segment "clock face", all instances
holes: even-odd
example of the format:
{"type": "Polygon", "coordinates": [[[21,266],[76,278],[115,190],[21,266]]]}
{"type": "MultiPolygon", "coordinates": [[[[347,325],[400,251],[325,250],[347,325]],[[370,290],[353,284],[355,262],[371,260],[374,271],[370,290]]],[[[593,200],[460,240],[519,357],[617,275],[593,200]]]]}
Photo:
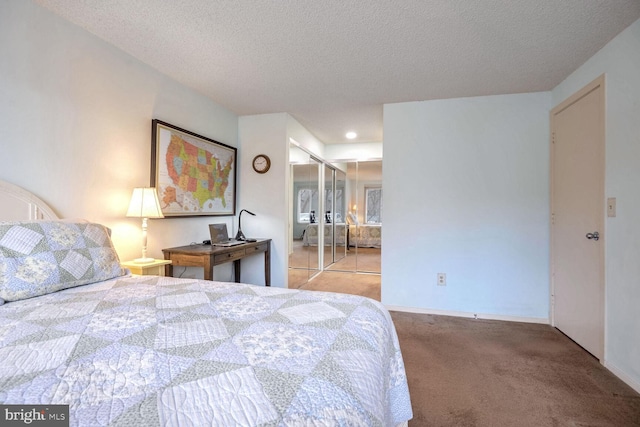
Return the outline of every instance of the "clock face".
{"type": "Polygon", "coordinates": [[[268,156],[261,154],[254,157],[253,162],[253,166],[254,170],[258,173],[265,173],[269,170],[270,166],[270,160],[268,156]]]}

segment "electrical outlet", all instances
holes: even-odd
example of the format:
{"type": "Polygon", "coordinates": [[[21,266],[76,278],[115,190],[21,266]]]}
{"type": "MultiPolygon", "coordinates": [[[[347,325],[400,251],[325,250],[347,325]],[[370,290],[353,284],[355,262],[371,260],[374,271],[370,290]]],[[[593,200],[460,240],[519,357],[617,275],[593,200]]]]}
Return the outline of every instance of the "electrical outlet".
{"type": "Polygon", "coordinates": [[[444,273],[438,273],[437,276],[437,285],[440,286],[446,286],[446,274],[444,273]]]}
{"type": "Polygon", "coordinates": [[[607,216],[610,217],[616,217],[616,198],[608,198],[607,201],[607,216]]]}

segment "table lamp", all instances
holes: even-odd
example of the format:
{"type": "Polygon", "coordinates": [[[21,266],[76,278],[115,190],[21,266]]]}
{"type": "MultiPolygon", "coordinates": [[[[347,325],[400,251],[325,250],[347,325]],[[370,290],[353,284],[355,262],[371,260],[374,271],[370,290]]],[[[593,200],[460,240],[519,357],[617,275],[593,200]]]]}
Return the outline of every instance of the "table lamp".
{"type": "Polygon", "coordinates": [[[147,257],[147,228],[148,218],[163,218],[156,188],[134,188],[128,210],[126,216],[142,218],[142,257],[134,260],[135,263],[143,264],[155,261],[154,258],[147,257]]]}
{"type": "Polygon", "coordinates": [[[243,241],[247,239],[246,238],[241,229],[241,217],[243,212],[247,212],[249,214],[253,216],[255,216],[255,214],[245,209],[242,209],[239,214],[238,232],[237,233],[235,237],[235,240],[239,240],[243,241]]]}

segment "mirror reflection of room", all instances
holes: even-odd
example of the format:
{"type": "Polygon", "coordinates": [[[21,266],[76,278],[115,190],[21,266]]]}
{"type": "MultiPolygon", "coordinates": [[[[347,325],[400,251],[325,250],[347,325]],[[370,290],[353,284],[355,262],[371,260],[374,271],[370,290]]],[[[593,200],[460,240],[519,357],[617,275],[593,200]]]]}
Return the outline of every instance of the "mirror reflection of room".
{"type": "Polygon", "coordinates": [[[311,157],[308,153],[291,144],[290,153],[291,181],[290,195],[289,266],[288,279],[290,288],[298,288],[307,282],[312,277],[319,272],[319,256],[317,247],[303,244],[309,237],[307,227],[316,224],[321,220],[319,188],[320,161],[311,157]]]}
{"type": "Polygon", "coordinates": [[[362,272],[379,276],[375,280],[379,287],[381,267],[382,213],[382,161],[341,161],[325,162],[314,158],[292,143],[291,150],[290,226],[289,265],[289,288],[322,286],[322,281],[340,283],[338,291],[348,291],[361,286],[365,281],[370,288],[373,277],[361,276],[362,272]]]}
{"type": "Polygon", "coordinates": [[[339,271],[351,271],[369,273],[381,273],[382,223],[382,161],[376,161],[367,161],[351,162],[347,163],[346,188],[346,197],[348,201],[348,209],[345,221],[348,231],[348,249],[344,258],[331,265],[328,269],[339,271]]]}

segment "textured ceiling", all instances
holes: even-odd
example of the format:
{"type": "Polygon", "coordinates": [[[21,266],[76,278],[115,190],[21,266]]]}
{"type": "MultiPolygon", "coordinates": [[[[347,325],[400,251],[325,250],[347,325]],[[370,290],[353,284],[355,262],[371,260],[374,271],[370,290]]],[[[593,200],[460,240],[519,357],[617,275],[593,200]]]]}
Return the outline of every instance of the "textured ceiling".
{"type": "Polygon", "coordinates": [[[288,112],[325,143],[346,142],[345,132],[352,129],[359,134],[357,141],[382,141],[382,104],[398,102],[550,90],[640,16],[640,0],[353,0],[34,0],[40,4],[180,82],[195,89],[239,115],[288,112]]]}

